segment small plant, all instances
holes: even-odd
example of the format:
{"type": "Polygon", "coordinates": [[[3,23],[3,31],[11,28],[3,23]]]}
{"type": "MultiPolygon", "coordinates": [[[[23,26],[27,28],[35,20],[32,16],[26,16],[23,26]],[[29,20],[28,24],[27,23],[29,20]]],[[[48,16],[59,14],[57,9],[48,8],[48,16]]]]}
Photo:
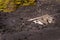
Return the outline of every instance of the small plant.
{"type": "Polygon", "coordinates": [[[0,11],[7,12],[11,12],[15,11],[18,7],[23,6],[35,5],[36,1],[35,3],[35,0],[0,0],[0,11]]]}

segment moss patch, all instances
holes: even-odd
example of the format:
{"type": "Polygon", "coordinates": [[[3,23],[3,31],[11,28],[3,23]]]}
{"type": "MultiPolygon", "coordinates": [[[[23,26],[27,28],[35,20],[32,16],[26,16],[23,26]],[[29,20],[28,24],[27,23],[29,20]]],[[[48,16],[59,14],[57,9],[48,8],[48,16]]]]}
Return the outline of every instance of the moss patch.
{"type": "Polygon", "coordinates": [[[31,5],[29,6],[34,5],[36,4],[36,0],[0,0],[0,11],[7,12],[11,12],[15,11],[18,7],[23,6],[28,6],[31,5]]]}

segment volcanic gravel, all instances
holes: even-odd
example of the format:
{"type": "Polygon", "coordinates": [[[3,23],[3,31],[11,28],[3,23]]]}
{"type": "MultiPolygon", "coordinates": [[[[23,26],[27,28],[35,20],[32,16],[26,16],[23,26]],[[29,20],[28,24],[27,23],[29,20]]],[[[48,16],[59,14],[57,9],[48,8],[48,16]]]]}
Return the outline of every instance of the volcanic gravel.
{"type": "Polygon", "coordinates": [[[23,7],[18,8],[16,11],[10,13],[6,13],[0,12],[0,40],[60,40],[60,3],[58,1],[52,0],[46,0],[48,1],[44,0],[36,0],[36,2],[37,2],[35,6],[31,6],[23,7]],[[38,24],[33,23],[35,22],[28,21],[26,20],[37,17],[44,15],[47,14],[48,14],[53,16],[55,14],[59,14],[54,16],[54,17],[55,19],[55,23],[54,24],[50,24],[45,26],[38,24]]]}

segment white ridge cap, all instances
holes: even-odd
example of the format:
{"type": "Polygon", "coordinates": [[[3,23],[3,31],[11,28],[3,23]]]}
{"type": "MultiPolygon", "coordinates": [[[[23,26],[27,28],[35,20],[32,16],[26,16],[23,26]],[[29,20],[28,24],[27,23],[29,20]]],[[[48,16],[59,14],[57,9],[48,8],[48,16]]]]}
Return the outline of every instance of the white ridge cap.
{"type": "Polygon", "coordinates": [[[41,21],[37,20],[35,20],[32,22],[42,25],[44,25],[41,21]]]}

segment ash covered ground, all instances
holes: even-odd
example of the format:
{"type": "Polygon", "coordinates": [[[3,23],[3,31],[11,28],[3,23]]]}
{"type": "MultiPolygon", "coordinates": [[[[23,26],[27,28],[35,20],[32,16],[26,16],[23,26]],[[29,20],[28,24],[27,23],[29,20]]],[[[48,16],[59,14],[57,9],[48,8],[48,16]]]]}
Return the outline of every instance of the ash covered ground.
{"type": "Polygon", "coordinates": [[[34,6],[22,7],[18,8],[15,12],[10,13],[6,13],[0,12],[0,40],[60,40],[60,5],[59,1],[51,0],[46,0],[48,1],[44,0],[37,0],[37,4],[34,6]],[[53,24],[49,24],[45,26],[43,26],[39,24],[35,24],[34,22],[28,21],[27,20],[31,18],[39,17],[44,15],[47,14],[48,14],[53,16],[55,14],[59,14],[54,16],[54,17],[55,19],[55,23],[53,24]]]}

